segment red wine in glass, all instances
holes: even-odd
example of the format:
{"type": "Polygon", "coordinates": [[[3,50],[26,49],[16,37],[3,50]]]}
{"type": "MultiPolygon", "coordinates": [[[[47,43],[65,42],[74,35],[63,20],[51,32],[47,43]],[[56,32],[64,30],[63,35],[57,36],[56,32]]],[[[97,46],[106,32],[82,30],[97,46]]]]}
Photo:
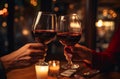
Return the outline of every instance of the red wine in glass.
{"type": "MultiPolygon", "coordinates": [[[[61,32],[63,33],[58,33],[57,36],[58,39],[62,45],[70,47],[74,46],[75,44],[79,42],[81,37],[81,33],[78,32],[74,33],[76,32],[71,33],[67,32],[61,32]]],[[[69,68],[69,64],[73,65],[71,61],[72,60],[73,61],[78,61],[79,59],[79,55],[77,53],[73,52],[70,50],[71,51],[66,53],[68,54],[71,54],[73,56],[70,58],[67,58],[67,56],[65,52],[64,54],[66,57],[66,58],[69,62],[67,63],[70,63],[66,65],[68,65],[67,68],[69,68]],[[68,59],[72,59],[70,60],[68,59]]],[[[64,65],[63,68],[65,68],[66,69],[64,65]]],[[[78,66],[77,64],[76,66],[78,66]]],[[[75,65],[74,64],[74,66],[75,66],[75,65]]]]}
{"type": "Polygon", "coordinates": [[[54,39],[56,35],[56,31],[52,30],[35,30],[33,31],[35,40],[42,43],[47,44],[54,40],[54,39]]]}
{"type": "Polygon", "coordinates": [[[79,41],[81,37],[81,33],[77,32],[79,33],[75,32],[77,33],[73,32],[74,33],[66,32],[61,32],[63,33],[58,33],[57,36],[58,40],[64,45],[71,46],[75,45],[75,44],[79,42],[77,41],[79,41]]]}
{"type": "Polygon", "coordinates": [[[34,20],[32,28],[32,31],[35,41],[43,44],[44,45],[42,49],[43,49],[44,53],[43,51],[43,58],[39,60],[43,62],[44,62],[46,54],[47,48],[47,44],[48,44],[53,41],[56,35],[56,29],[55,29],[57,24],[56,20],[57,22],[57,19],[56,14],[48,13],[39,11],[38,10],[37,15],[34,20]]]}

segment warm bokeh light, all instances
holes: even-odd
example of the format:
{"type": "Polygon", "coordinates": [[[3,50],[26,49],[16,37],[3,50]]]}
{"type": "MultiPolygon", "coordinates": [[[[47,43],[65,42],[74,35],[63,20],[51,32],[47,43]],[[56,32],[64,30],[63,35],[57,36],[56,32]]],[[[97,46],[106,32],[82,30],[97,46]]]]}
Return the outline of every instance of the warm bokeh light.
{"type": "Polygon", "coordinates": [[[37,0],[30,0],[30,2],[33,6],[37,6],[38,2],[37,4],[37,0]]]}
{"type": "Polygon", "coordinates": [[[6,27],[7,26],[7,22],[3,22],[2,25],[2,27],[6,27]]]}
{"type": "Polygon", "coordinates": [[[24,19],[24,17],[22,16],[20,16],[20,20],[23,21],[24,19]]]}
{"type": "Polygon", "coordinates": [[[5,3],[4,6],[6,8],[8,8],[8,3],[5,3]]]}
{"type": "Polygon", "coordinates": [[[60,11],[59,10],[59,7],[55,7],[54,10],[56,12],[60,11]]]}
{"type": "Polygon", "coordinates": [[[118,16],[117,15],[116,13],[112,13],[114,14],[112,15],[114,18],[118,16]]]}
{"type": "Polygon", "coordinates": [[[56,0],[51,0],[54,2],[56,2],[56,0]]]}
{"type": "Polygon", "coordinates": [[[7,15],[8,13],[8,12],[7,8],[2,8],[4,9],[0,10],[0,15],[7,15]]]}
{"type": "Polygon", "coordinates": [[[69,7],[70,9],[74,9],[74,4],[70,4],[69,7]]]}
{"type": "Polygon", "coordinates": [[[108,21],[98,20],[98,22],[96,22],[96,26],[99,28],[100,28],[104,27],[105,29],[106,30],[111,30],[112,31],[116,28],[114,27],[115,25],[114,21],[108,21]]]}
{"type": "Polygon", "coordinates": [[[105,8],[103,11],[103,16],[107,16],[108,14],[108,12],[105,8]]]}
{"type": "Polygon", "coordinates": [[[3,8],[3,13],[7,13],[7,9],[5,8],[3,8]]]}
{"type": "Polygon", "coordinates": [[[102,27],[103,25],[103,21],[102,20],[98,20],[98,22],[96,22],[96,26],[98,27],[102,27]]]}
{"type": "Polygon", "coordinates": [[[113,20],[117,17],[117,13],[114,9],[110,8],[98,8],[98,17],[96,18],[100,19],[109,20],[113,20]]]}
{"type": "Polygon", "coordinates": [[[14,18],[14,22],[19,22],[19,19],[18,18],[14,18]]]}
{"type": "Polygon", "coordinates": [[[26,36],[27,35],[29,35],[29,31],[27,29],[23,29],[22,34],[26,36]]]}
{"type": "Polygon", "coordinates": [[[17,5],[14,7],[16,11],[17,9],[18,11],[19,7],[17,5]]]}
{"type": "Polygon", "coordinates": [[[115,12],[113,10],[109,10],[109,13],[113,14],[115,12]]]}
{"type": "Polygon", "coordinates": [[[3,11],[1,9],[0,11],[0,15],[3,15],[3,11]]]}

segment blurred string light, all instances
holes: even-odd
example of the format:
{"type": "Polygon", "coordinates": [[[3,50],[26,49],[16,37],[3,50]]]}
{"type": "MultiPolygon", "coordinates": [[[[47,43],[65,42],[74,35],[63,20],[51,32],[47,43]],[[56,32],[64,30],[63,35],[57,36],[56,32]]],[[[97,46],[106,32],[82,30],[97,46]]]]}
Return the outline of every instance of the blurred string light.
{"type": "Polygon", "coordinates": [[[103,9],[103,8],[99,10],[98,17],[100,19],[111,19],[109,20],[114,19],[117,17],[117,13],[112,9],[106,8],[103,9]]]}
{"type": "Polygon", "coordinates": [[[8,14],[8,9],[7,11],[8,5],[6,2],[4,5],[4,8],[0,10],[0,15],[7,16],[8,14]]]}
{"type": "MultiPolygon", "coordinates": [[[[6,17],[8,15],[8,11],[7,7],[8,9],[8,5],[9,4],[5,3],[3,8],[0,10],[0,14],[1,16],[6,17]]],[[[5,21],[2,22],[2,27],[7,27],[7,22],[5,21]]]]}
{"type": "Polygon", "coordinates": [[[117,16],[117,14],[113,9],[109,8],[100,8],[99,10],[98,17],[98,21],[96,22],[96,26],[99,30],[99,28],[103,28],[103,27],[107,30],[105,31],[109,30],[113,31],[115,28],[115,24],[114,20],[117,16]]]}
{"type": "Polygon", "coordinates": [[[113,18],[117,17],[117,16],[116,12],[111,9],[104,9],[102,13],[104,14],[102,15],[109,18],[113,18]]]}
{"type": "Polygon", "coordinates": [[[7,8],[2,8],[4,9],[0,10],[0,15],[7,16],[8,15],[8,11],[7,8]]]}

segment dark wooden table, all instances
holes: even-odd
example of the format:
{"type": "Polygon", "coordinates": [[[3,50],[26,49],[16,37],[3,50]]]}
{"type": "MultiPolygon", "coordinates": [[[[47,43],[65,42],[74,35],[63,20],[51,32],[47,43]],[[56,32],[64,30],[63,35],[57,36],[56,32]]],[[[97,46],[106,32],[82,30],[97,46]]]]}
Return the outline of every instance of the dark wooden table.
{"type": "MultiPolygon", "coordinates": [[[[94,71],[93,70],[87,67],[84,63],[80,63],[80,68],[76,70],[78,71],[73,75],[70,77],[68,77],[60,76],[59,79],[120,79],[120,73],[119,72],[115,72],[103,73],[98,73],[95,75],[86,77],[82,77],[80,74],[90,71],[94,71]],[[75,78],[74,76],[79,76],[79,78],[75,78]]],[[[7,73],[7,79],[36,79],[35,68],[35,67],[33,64],[32,66],[24,68],[16,69],[11,71],[7,73]]],[[[49,75],[48,79],[57,79],[59,78],[51,77],[49,75]]],[[[63,72],[65,70],[61,69],[60,68],[60,72],[63,72]]],[[[63,65],[63,62],[62,63],[63,65]]]]}

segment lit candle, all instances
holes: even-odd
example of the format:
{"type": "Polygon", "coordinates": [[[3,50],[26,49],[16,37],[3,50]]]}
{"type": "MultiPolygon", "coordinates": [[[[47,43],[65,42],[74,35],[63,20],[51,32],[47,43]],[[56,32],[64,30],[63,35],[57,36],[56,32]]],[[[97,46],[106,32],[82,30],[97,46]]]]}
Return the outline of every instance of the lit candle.
{"type": "Polygon", "coordinates": [[[52,76],[57,76],[59,73],[60,66],[60,62],[56,60],[52,60],[54,61],[49,61],[49,74],[52,76]]]}
{"type": "Polygon", "coordinates": [[[47,79],[48,75],[48,64],[46,63],[37,63],[35,66],[36,73],[37,79],[47,79]]]}

